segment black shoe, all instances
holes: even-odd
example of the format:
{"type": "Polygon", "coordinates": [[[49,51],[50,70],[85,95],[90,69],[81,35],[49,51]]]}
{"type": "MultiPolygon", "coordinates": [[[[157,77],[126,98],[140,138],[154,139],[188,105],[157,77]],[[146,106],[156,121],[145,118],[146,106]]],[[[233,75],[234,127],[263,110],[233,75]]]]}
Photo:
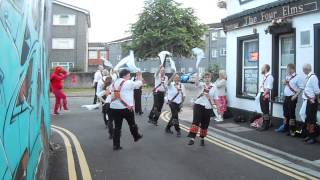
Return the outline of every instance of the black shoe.
{"type": "Polygon", "coordinates": [[[124,149],[120,146],[114,146],[113,149],[115,151],[121,150],[124,149]]]}
{"type": "Polygon", "coordinates": [[[194,140],[190,139],[188,143],[188,145],[194,145],[194,140]]]}
{"type": "Polygon", "coordinates": [[[109,135],[109,139],[112,140],[113,139],[113,135],[109,135]]]}
{"type": "Polygon", "coordinates": [[[204,139],[201,139],[200,142],[200,146],[205,146],[205,144],[204,139]]]}
{"type": "Polygon", "coordinates": [[[307,141],[305,142],[308,144],[315,144],[316,142],[317,141],[313,138],[311,138],[307,141]]]}
{"type": "Polygon", "coordinates": [[[135,139],[134,137],[134,142],[136,142],[140,140],[141,138],[142,140],[143,135],[139,134],[135,139]]]}
{"type": "Polygon", "coordinates": [[[177,137],[181,137],[181,132],[179,130],[177,133],[177,137]]]}
{"type": "Polygon", "coordinates": [[[173,134],[173,132],[170,128],[166,128],[165,131],[165,132],[169,134],[173,134]]]}
{"type": "Polygon", "coordinates": [[[143,114],[143,113],[142,111],[137,114],[141,115],[143,114]]]}

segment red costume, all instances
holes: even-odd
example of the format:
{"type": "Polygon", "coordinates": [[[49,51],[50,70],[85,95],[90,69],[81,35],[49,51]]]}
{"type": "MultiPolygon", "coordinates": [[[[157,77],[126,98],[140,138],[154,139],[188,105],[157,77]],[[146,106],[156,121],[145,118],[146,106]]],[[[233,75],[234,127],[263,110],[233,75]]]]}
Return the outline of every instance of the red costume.
{"type": "Polygon", "coordinates": [[[60,66],[56,67],[50,78],[51,88],[52,93],[55,95],[56,100],[54,110],[54,114],[59,114],[58,111],[61,106],[61,99],[64,110],[68,110],[67,105],[67,100],[66,96],[62,90],[63,88],[63,80],[68,76],[67,72],[61,67],[60,66]]]}

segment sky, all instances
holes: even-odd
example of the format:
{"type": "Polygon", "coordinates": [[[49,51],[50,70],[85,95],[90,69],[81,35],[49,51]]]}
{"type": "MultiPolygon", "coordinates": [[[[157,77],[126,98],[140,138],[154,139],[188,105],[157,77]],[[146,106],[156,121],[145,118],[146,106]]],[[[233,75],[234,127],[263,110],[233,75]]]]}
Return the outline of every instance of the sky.
{"type": "MultiPolygon", "coordinates": [[[[122,38],[130,35],[130,25],[136,22],[138,18],[139,13],[141,13],[143,9],[144,4],[144,0],[59,0],[61,1],[90,11],[91,19],[91,27],[89,30],[89,42],[108,42],[122,38]]],[[[195,15],[199,18],[200,22],[206,24],[211,23],[220,22],[221,18],[226,17],[226,10],[218,8],[216,4],[218,0],[175,0],[178,2],[183,4],[182,7],[192,7],[195,11],[195,15]]]]}

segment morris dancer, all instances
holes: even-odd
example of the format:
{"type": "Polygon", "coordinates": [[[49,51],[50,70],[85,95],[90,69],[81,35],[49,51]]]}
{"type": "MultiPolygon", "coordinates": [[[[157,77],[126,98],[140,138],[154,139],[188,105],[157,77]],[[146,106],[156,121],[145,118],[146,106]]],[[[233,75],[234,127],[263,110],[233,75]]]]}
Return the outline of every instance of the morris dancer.
{"type": "Polygon", "coordinates": [[[180,137],[181,135],[179,123],[179,119],[178,114],[182,107],[183,101],[184,103],[186,92],[185,94],[185,89],[184,85],[180,83],[180,78],[178,74],[174,73],[168,82],[168,89],[167,93],[168,103],[171,110],[171,114],[172,114],[171,118],[167,125],[166,129],[165,129],[167,133],[173,134],[172,130],[171,132],[171,127],[174,126],[176,131],[177,131],[177,137],[180,137]]]}
{"type": "Polygon", "coordinates": [[[126,119],[135,142],[141,139],[142,135],[138,131],[138,127],[135,122],[134,109],[134,103],[133,94],[134,88],[140,87],[142,84],[142,76],[141,72],[137,72],[137,80],[135,81],[129,80],[131,79],[129,70],[123,69],[119,74],[119,78],[113,83],[111,88],[112,90],[111,96],[112,98],[110,106],[111,110],[111,114],[114,119],[115,126],[113,140],[113,150],[119,150],[123,148],[120,145],[120,139],[123,119],[126,119]]]}
{"type": "Polygon", "coordinates": [[[162,108],[164,103],[164,98],[166,89],[167,81],[168,83],[168,78],[165,74],[165,68],[161,65],[158,71],[158,72],[155,73],[155,85],[153,89],[154,103],[151,111],[149,115],[149,120],[148,122],[153,124],[156,125],[160,116],[162,108]]]}
{"type": "Polygon", "coordinates": [[[289,131],[288,135],[294,136],[295,131],[296,119],[296,107],[298,99],[298,97],[303,89],[304,88],[304,84],[300,77],[296,74],[296,69],[294,64],[288,64],[287,67],[287,75],[284,82],[285,87],[284,90],[284,95],[285,97],[283,106],[284,118],[283,124],[275,131],[280,132],[285,132],[289,131]]]}
{"type": "Polygon", "coordinates": [[[316,143],[316,139],[317,132],[316,125],[317,119],[318,99],[317,97],[320,93],[319,85],[319,81],[316,75],[312,73],[312,68],[310,64],[307,64],[303,66],[303,71],[306,76],[307,74],[305,88],[303,92],[303,104],[300,112],[303,116],[301,117],[305,117],[305,125],[307,133],[307,137],[303,140],[308,144],[312,144],[316,143]]]}
{"type": "Polygon", "coordinates": [[[95,89],[94,99],[93,104],[96,104],[97,102],[97,94],[96,96],[97,91],[97,87],[99,80],[101,80],[103,76],[102,72],[104,68],[103,67],[102,65],[99,65],[97,70],[94,75],[93,86],[95,89]]]}
{"type": "Polygon", "coordinates": [[[261,130],[268,130],[271,124],[269,105],[271,97],[271,92],[273,88],[273,83],[274,79],[270,72],[270,65],[266,64],[262,67],[262,74],[264,75],[263,79],[261,83],[260,90],[260,104],[261,110],[263,114],[263,121],[262,126],[258,129],[261,130]]]}
{"type": "Polygon", "coordinates": [[[199,72],[196,79],[196,86],[200,88],[201,93],[196,100],[194,105],[193,112],[193,121],[188,137],[190,137],[190,139],[188,145],[193,145],[195,140],[195,139],[200,127],[200,139],[201,137],[200,146],[205,146],[204,139],[207,135],[207,133],[210,121],[210,118],[213,112],[213,108],[217,108],[216,103],[218,99],[219,99],[216,91],[216,87],[211,83],[211,73],[205,73],[204,76],[204,83],[199,83],[199,72]]]}

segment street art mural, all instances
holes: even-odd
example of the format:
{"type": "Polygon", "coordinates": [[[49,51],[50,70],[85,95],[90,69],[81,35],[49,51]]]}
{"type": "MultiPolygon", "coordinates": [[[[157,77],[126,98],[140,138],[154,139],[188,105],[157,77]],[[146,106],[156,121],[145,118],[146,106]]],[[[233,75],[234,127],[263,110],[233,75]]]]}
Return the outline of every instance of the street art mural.
{"type": "Polygon", "coordinates": [[[0,179],[8,180],[13,179],[45,179],[49,147],[50,123],[49,94],[49,75],[47,69],[47,46],[50,20],[51,2],[47,0],[0,0],[0,179]]]}

